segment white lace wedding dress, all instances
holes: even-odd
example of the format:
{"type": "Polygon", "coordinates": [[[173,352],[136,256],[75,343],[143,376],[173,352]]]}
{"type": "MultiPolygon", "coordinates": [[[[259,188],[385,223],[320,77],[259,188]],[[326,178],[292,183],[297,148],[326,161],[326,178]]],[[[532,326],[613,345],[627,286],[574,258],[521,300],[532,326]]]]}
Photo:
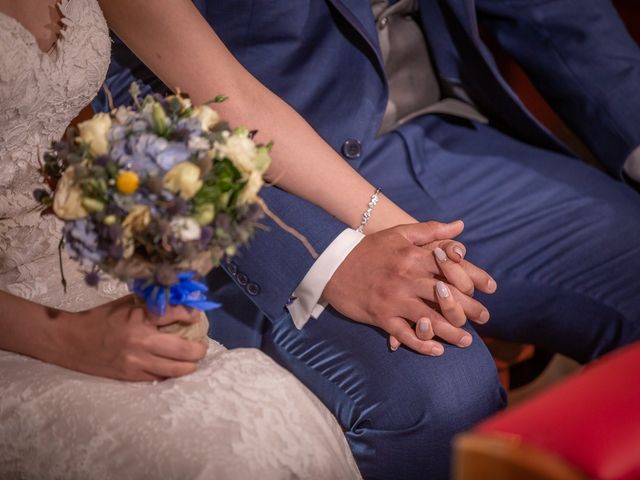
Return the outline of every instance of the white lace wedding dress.
{"type": "MultiPolygon", "coordinates": [[[[4,479],[273,479],[296,478],[331,479],[360,477],[339,425],[326,409],[303,385],[258,350],[243,349],[231,351],[212,341],[208,353],[195,375],[156,383],[130,383],[89,376],[0,350],[0,477],[4,479]]],[[[62,17],[62,32],[52,50],[43,54],[31,33],[13,18],[0,13],[0,289],[35,302],[70,311],[85,310],[123,295],[127,291],[116,283],[104,284],[99,291],[86,287],[73,262],[65,258],[65,272],[70,286],[65,296],[60,283],[57,249],[62,226],[51,216],[41,217],[31,192],[40,185],[38,158],[53,140],[61,137],[69,121],[89,102],[102,84],[109,60],[110,42],[105,21],[95,0],[63,0],[59,6],[62,17]]]]}

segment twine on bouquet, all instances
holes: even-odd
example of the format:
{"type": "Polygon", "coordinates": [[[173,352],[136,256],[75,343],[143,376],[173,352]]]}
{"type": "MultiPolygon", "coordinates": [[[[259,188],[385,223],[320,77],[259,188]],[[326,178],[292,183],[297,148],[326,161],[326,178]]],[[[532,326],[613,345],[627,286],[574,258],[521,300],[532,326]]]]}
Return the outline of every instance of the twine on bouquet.
{"type": "Polygon", "coordinates": [[[292,227],[288,225],[273,212],[269,208],[262,198],[257,197],[256,202],[262,209],[266,216],[268,217],[281,228],[288,233],[300,241],[314,259],[317,259],[319,255],[312,245],[310,243],[305,236],[292,227]]]}

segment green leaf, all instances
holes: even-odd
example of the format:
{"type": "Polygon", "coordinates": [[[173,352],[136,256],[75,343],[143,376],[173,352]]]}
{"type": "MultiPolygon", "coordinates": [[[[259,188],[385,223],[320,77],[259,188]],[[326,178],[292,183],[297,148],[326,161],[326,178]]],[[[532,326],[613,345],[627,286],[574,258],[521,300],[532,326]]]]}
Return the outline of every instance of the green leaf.
{"type": "Polygon", "coordinates": [[[204,105],[209,105],[213,103],[221,103],[227,100],[228,98],[227,96],[223,95],[218,95],[212,99],[208,100],[209,101],[204,102],[204,105]]]}

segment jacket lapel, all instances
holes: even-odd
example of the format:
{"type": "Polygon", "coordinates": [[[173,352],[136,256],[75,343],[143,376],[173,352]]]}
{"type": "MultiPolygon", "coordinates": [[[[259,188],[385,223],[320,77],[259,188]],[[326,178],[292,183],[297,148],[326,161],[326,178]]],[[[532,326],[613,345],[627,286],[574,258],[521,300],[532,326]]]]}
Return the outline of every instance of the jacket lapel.
{"type": "Polygon", "coordinates": [[[380,68],[383,64],[380,50],[374,17],[369,0],[328,0],[335,8],[352,26],[365,40],[375,55],[378,60],[380,68]]]}
{"type": "Polygon", "coordinates": [[[451,10],[461,21],[463,25],[472,38],[479,39],[479,35],[476,14],[475,0],[446,0],[451,10]]]}

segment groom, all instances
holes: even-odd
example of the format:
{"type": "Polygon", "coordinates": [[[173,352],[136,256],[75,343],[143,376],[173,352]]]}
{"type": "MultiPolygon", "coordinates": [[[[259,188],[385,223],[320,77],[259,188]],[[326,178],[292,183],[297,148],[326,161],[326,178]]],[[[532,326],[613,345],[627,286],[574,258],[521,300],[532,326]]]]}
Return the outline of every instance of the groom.
{"type": "MultiPolygon", "coordinates": [[[[236,57],[262,82],[296,109],[362,175],[418,220],[465,220],[464,241],[471,261],[492,273],[500,288],[497,294],[481,299],[493,315],[490,323],[476,330],[502,339],[529,342],[585,362],[640,337],[640,197],[620,180],[640,177],[640,50],[630,39],[608,0],[593,0],[583,7],[573,0],[540,1],[534,0],[303,0],[294,2],[255,0],[242,7],[230,0],[197,1],[197,6],[236,57]],[[530,115],[506,84],[478,33],[479,23],[527,70],[539,89],[606,167],[611,177],[584,165],[530,115]]],[[[381,331],[349,320],[338,311],[353,311],[371,304],[371,287],[391,282],[393,264],[408,261],[386,248],[385,231],[349,250],[339,238],[345,226],[319,209],[273,187],[262,192],[271,209],[308,238],[322,255],[315,261],[296,240],[275,226],[259,234],[250,246],[209,279],[216,296],[226,306],[213,314],[214,335],[229,346],[259,346],[303,381],[330,408],[342,424],[364,478],[446,478],[449,472],[450,437],[505,405],[491,357],[473,329],[466,327],[475,340],[469,347],[447,345],[441,358],[425,357],[405,348],[389,353],[381,331]],[[309,272],[334,271],[320,291],[323,298],[307,298],[309,272]],[[336,308],[326,308],[299,331],[295,326],[320,299],[336,308]]],[[[164,88],[125,47],[117,44],[108,81],[117,103],[127,102],[126,91],[134,77],[156,89],[164,88]]],[[[400,312],[404,308],[391,295],[388,300],[400,312]]]]}

